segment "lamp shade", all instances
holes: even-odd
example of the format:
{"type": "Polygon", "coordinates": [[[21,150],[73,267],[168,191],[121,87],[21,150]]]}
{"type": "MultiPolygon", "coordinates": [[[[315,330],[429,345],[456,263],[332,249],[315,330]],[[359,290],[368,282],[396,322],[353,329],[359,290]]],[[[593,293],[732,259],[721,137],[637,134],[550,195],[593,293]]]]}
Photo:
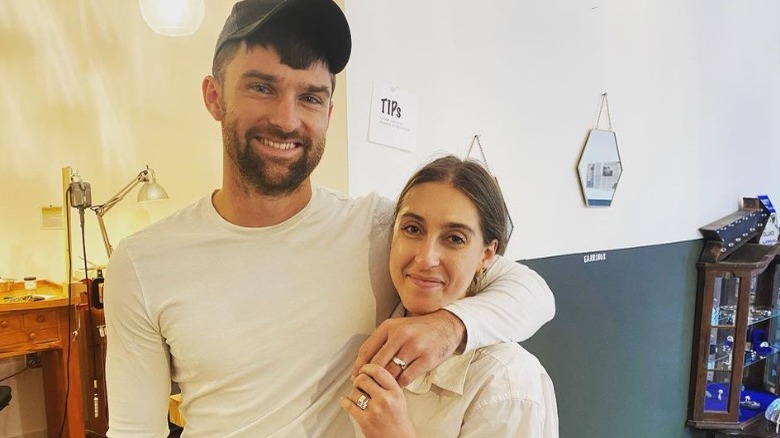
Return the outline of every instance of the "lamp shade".
{"type": "Polygon", "coordinates": [[[140,189],[137,196],[137,201],[139,202],[162,199],[167,199],[168,195],[164,188],[159,184],[158,184],[153,177],[150,181],[144,183],[140,189]]]}
{"type": "Polygon", "coordinates": [[[169,36],[188,36],[193,34],[198,28],[203,21],[205,8],[204,4],[204,0],[139,0],[140,9],[144,20],[150,28],[160,35],[169,36]]]}

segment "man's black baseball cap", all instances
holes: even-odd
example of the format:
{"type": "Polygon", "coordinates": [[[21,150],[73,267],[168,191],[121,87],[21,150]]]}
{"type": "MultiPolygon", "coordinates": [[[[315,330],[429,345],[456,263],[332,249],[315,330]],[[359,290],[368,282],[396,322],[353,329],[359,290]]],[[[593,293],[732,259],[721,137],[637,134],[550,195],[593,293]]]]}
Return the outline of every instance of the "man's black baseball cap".
{"type": "Polygon", "coordinates": [[[235,4],[217,40],[214,56],[229,42],[244,39],[276,19],[283,19],[310,37],[322,50],[332,73],[337,73],[344,69],[349,59],[351,50],[351,34],[346,18],[338,5],[332,0],[244,0],[235,4]]]}

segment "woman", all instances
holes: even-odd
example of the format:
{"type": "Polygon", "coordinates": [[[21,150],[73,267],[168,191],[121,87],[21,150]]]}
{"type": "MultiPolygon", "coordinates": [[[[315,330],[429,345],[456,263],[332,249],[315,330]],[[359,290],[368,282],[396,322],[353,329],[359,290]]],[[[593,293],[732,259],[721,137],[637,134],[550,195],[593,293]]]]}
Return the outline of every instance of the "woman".
{"type": "MultiPolygon", "coordinates": [[[[362,368],[349,395],[341,402],[367,437],[433,437],[437,436],[522,437],[558,437],[558,420],[553,385],[545,370],[536,358],[517,344],[503,343],[455,356],[403,389],[386,369],[370,364],[362,368]]],[[[492,176],[477,162],[447,156],[433,161],[414,174],[401,192],[396,208],[390,258],[391,277],[402,301],[396,316],[412,316],[430,313],[466,296],[475,294],[513,262],[501,258],[507,241],[507,216],[501,192],[492,176]]],[[[404,370],[408,364],[395,357],[393,362],[404,370]]]]}

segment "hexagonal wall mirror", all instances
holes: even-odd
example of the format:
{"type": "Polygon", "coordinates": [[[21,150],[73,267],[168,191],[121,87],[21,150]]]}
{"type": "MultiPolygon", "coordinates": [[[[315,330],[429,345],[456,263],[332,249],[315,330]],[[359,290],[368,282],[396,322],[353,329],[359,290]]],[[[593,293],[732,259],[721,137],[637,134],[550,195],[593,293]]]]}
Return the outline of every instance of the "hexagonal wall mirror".
{"type": "Polygon", "coordinates": [[[584,199],[587,207],[610,207],[622,172],[622,167],[615,134],[612,130],[591,129],[584,147],[577,167],[584,199]]]}

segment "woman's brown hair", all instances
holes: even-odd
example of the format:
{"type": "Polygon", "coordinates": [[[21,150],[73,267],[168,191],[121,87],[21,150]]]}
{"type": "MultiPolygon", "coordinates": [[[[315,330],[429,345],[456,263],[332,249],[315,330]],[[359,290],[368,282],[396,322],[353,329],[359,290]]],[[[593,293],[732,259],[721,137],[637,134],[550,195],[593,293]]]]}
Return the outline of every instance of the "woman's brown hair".
{"type": "Polygon", "coordinates": [[[467,196],[474,204],[478,213],[484,244],[488,245],[495,239],[498,243],[496,253],[503,255],[508,241],[508,215],[503,196],[496,180],[478,161],[468,159],[464,160],[452,155],[448,155],[436,159],[425,165],[412,175],[400,193],[394,215],[396,217],[410,189],[420,184],[432,182],[447,182],[467,196]]]}

